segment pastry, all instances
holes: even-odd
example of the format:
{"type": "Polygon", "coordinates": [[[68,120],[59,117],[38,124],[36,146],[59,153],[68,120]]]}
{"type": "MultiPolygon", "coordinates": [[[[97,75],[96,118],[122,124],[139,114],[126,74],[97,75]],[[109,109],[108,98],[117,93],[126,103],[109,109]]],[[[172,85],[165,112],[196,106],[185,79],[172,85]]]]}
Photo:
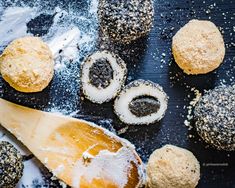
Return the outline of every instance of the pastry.
{"type": "Polygon", "coordinates": [[[120,119],[122,121],[127,124],[150,124],[160,120],[164,117],[167,108],[168,98],[167,94],[163,91],[162,87],[157,84],[150,81],[140,80],[136,80],[125,86],[116,99],[114,105],[114,110],[117,115],[120,119]]]}
{"type": "Polygon", "coordinates": [[[220,32],[216,26],[211,21],[197,20],[192,20],[188,23],[177,32],[173,38],[172,46],[172,50],[175,60],[178,65],[185,73],[190,75],[205,74],[210,72],[218,68],[223,61],[225,54],[225,47],[223,38],[220,32]]]}
{"type": "Polygon", "coordinates": [[[198,161],[193,154],[193,153],[185,149],[176,146],[170,145],[166,145],[161,148],[154,151],[151,155],[148,162],[147,167],[147,184],[149,188],[195,188],[197,185],[200,178],[200,166],[198,161]]]}
{"type": "Polygon", "coordinates": [[[198,133],[205,142],[211,145],[220,150],[224,150],[233,151],[235,150],[235,95],[235,85],[229,86],[222,85],[212,90],[208,91],[201,97],[196,105],[194,110],[194,114],[195,126],[198,133]]]}
{"type": "Polygon", "coordinates": [[[88,57],[81,66],[81,77],[82,89],[84,96],[93,102],[101,104],[102,103],[107,102],[114,98],[120,91],[125,82],[126,78],[127,70],[126,65],[122,59],[113,53],[105,50],[106,51],[98,51],[88,57]]]}
{"type": "Polygon", "coordinates": [[[106,0],[100,0],[98,12],[101,28],[104,34],[114,41],[122,43],[130,43],[130,42],[148,34],[152,26],[153,17],[154,13],[153,2],[152,0],[118,0],[114,1],[106,0]]]}
{"type": "Polygon", "coordinates": [[[43,42],[40,38],[36,37],[24,37],[15,40],[8,45],[0,57],[0,71],[5,81],[9,83],[13,88],[19,91],[28,93],[31,92],[37,92],[41,91],[46,88],[52,79],[54,70],[54,63],[51,51],[50,50],[46,43],[43,42]]]}
{"type": "Polygon", "coordinates": [[[15,188],[16,185],[22,176],[23,174],[24,165],[23,164],[23,158],[20,153],[21,152],[17,151],[15,147],[9,143],[5,141],[1,141],[3,142],[0,142],[0,187],[3,188],[15,188]]]}

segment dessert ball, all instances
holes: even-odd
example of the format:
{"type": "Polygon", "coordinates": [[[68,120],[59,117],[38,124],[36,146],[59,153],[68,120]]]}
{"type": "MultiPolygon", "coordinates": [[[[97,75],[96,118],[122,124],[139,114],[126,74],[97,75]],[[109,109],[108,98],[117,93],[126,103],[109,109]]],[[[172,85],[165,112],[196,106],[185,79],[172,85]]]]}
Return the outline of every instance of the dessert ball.
{"type": "Polygon", "coordinates": [[[179,30],[173,38],[172,49],[174,58],[176,62],[183,71],[187,74],[197,75],[198,74],[205,74],[214,70],[219,67],[223,60],[225,55],[225,47],[223,38],[220,32],[213,22],[208,21],[196,20],[192,20],[179,30]]]}
{"type": "Polygon", "coordinates": [[[24,166],[23,163],[23,159],[20,153],[14,147],[14,146],[9,143],[5,141],[1,142],[0,143],[0,187],[3,188],[14,188],[23,174],[23,170],[24,166]]]}
{"type": "Polygon", "coordinates": [[[148,187],[153,188],[195,188],[200,178],[200,167],[199,163],[193,154],[188,150],[171,145],[166,145],[161,148],[154,151],[151,155],[148,162],[147,167],[147,183],[148,187]]]}
{"type": "Polygon", "coordinates": [[[95,103],[101,104],[102,103],[107,102],[114,98],[119,93],[125,82],[127,73],[126,63],[117,55],[111,52],[105,50],[103,51],[98,51],[92,54],[82,63],[81,68],[81,77],[82,91],[86,98],[95,103]]]}
{"type": "Polygon", "coordinates": [[[220,150],[235,151],[235,85],[231,86],[227,86],[223,85],[215,88],[215,89],[208,91],[202,96],[198,102],[195,107],[194,114],[195,124],[197,132],[206,143],[210,144],[216,148],[220,150]]]}
{"type": "Polygon", "coordinates": [[[133,124],[137,125],[144,124],[151,124],[157,121],[160,121],[164,116],[167,109],[168,101],[168,97],[161,86],[157,84],[147,80],[143,80],[139,79],[132,82],[127,85],[123,89],[119,94],[116,99],[114,105],[114,110],[120,120],[127,124],[133,124]]]}
{"type": "Polygon", "coordinates": [[[15,89],[22,92],[37,92],[41,91],[46,88],[52,79],[54,71],[54,63],[51,51],[50,50],[46,43],[43,42],[40,38],[36,37],[26,37],[20,38],[15,40],[8,45],[0,57],[0,71],[2,75],[6,82],[7,82],[15,89]]]}
{"type": "Polygon", "coordinates": [[[153,17],[154,13],[153,2],[152,0],[101,0],[99,4],[99,9],[98,13],[101,27],[101,29],[105,35],[106,35],[111,39],[118,42],[124,43],[128,43],[147,34],[150,30],[152,25],[153,17]]]}

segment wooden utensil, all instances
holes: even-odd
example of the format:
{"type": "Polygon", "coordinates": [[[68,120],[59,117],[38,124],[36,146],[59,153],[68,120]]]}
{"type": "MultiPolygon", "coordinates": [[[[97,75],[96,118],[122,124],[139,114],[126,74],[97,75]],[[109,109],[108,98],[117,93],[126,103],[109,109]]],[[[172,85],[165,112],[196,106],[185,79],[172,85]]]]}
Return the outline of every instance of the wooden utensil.
{"type": "Polygon", "coordinates": [[[138,187],[142,182],[142,164],[141,160],[130,143],[126,140],[122,139],[110,132],[92,123],[85,121],[73,118],[40,111],[17,105],[7,101],[0,99],[0,124],[13,134],[51,171],[56,176],[67,184],[73,187],[89,188],[122,187],[129,188],[138,187]]]}

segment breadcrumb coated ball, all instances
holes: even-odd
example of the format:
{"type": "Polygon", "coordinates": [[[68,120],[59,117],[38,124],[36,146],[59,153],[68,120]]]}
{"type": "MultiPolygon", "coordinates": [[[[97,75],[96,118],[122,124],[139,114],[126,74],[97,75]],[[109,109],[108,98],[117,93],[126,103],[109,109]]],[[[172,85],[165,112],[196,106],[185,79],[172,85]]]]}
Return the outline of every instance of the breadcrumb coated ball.
{"type": "Polygon", "coordinates": [[[99,4],[99,9],[98,13],[101,27],[101,29],[105,35],[109,36],[112,40],[123,43],[128,43],[141,37],[145,35],[150,31],[152,24],[154,12],[153,4],[153,0],[101,0],[99,4]]]}
{"type": "Polygon", "coordinates": [[[189,151],[185,149],[176,146],[170,145],[166,145],[161,148],[154,151],[151,155],[148,162],[147,167],[147,183],[148,187],[153,188],[195,188],[200,178],[200,167],[199,163],[193,154],[189,151]]]}
{"type": "Polygon", "coordinates": [[[192,20],[184,26],[177,32],[173,38],[172,47],[173,54],[176,62],[179,66],[185,73],[190,75],[205,74],[214,70],[219,67],[219,66],[223,61],[225,54],[225,47],[223,38],[219,30],[214,23],[210,21],[202,20],[192,20]]]}
{"type": "Polygon", "coordinates": [[[14,188],[23,174],[23,170],[24,166],[23,163],[23,159],[20,153],[18,152],[14,146],[9,143],[5,141],[1,142],[0,143],[0,187],[3,188],[14,188]]]}
{"type": "Polygon", "coordinates": [[[52,53],[46,43],[43,42],[40,38],[36,37],[24,37],[15,40],[8,45],[0,57],[0,71],[2,75],[6,82],[7,82],[15,89],[22,92],[37,92],[41,91],[48,86],[49,83],[52,79],[54,71],[54,61],[52,55],[52,53]]]}

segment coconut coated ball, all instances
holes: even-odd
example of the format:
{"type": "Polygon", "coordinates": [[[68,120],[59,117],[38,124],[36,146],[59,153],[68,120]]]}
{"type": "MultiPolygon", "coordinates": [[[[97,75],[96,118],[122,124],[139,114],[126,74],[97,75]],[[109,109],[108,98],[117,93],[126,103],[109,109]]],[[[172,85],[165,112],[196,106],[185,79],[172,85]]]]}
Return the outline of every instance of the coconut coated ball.
{"type": "Polygon", "coordinates": [[[101,28],[101,29],[106,36],[115,41],[123,43],[130,43],[130,42],[148,34],[152,26],[153,17],[154,13],[153,2],[152,0],[100,0],[98,12],[101,28]]]}
{"type": "Polygon", "coordinates": [[[210,21],[198,20],[192,20],[179,30],[173,38],[172,47],[173,55],[176,62],[179,66],[185,73],[190,75],[205,74],[214,70],[219,67],[219,66],[223,61],[225,54],[225,47],[223,38],[220,32],[214,23],[210,21]]]}
{"type": "Polygon", "coordinates": [[[198,133],[205,142],[213,146],[219,150],[235,151],[235,85],[229,86],[222,85],[212,90],[206,92],[200,99],[196,105],[194,111],[195,126],[198,133]]]}
{"type": "Polygon", "coordinates": [[[14,146],[9,143],[5,141],[1,142],[0,143],[0,187],[3,188],[11,188],[15,187],[19,180],[22,176],[23,174],[23,170],[24,166],[23,163],[23,159],[20,153],[16,149],[14,146]]]}
{"type": "Polygon", "coordinates": [[[15,89],[22,92],[37,92],[41,91],[46,88],[52,79],[54,71],[54,61],[52,55],[52,53],[46,43],[43,42],[40,38],[36,37],[26,37],[20,38],[15,40],[8,45],[0,57],[0,71],[2,75],[6,82],[7,82],[15,89]]]}
{"type": "Polygon", "coordinates": [[[147,183],[148,187],[153,188],[195,188],[200,178],[200,167],[199,163],[193,154],[189,151],[185,149],[176,146],[170,145],[166,145],[161,148],[154,151],[151,155],[148,162],[147,167],[147,183]]]}

